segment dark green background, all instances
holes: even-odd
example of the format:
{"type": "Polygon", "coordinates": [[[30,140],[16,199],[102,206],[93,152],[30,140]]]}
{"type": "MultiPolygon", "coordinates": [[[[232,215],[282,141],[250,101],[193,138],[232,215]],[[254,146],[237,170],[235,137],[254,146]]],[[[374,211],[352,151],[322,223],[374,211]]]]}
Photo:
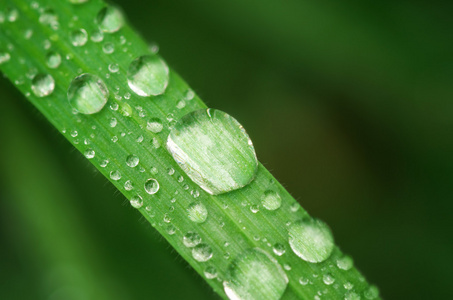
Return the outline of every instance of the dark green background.
{"type": "MultiPolygon", "coordinates": [[[[164,58],[193,88],[209,106],[228,112],[240,121],[253,139],[259,158],[312,215],[325,220],[332,228],[337,242],[343,250],[353,256],[356,264],[369,280],[379,286],[382,296],[387,299],[453,299],[452,288],[453,250],[451,213],[453,208],[453,9],[450,1],[398,1],[216,0],[170,1],[116,0],[124,10],[130,21],[148,41],[156,41],[164,58]]],[[[0,299],[84,299],[76,274],[85,272],[96,274],[87,282],[105,291],[105,300],[114,295],[120,299],[216,299],[210,289],[169,247],[110,184],[46,122],[5,79],[0,81],[2,108],[0,112],[1,173],[0,178],[0,299]],[[73,264],[68,271],[57,271],[68,264],[73,264]]]]}

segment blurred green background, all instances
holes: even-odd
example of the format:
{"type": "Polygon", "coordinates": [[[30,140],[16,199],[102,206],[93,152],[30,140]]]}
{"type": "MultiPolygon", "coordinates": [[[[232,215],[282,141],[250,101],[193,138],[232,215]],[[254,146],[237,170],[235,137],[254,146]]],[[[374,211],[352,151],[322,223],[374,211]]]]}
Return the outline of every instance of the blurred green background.
{"type": "MultiPolygon", "coordinates": [[[[232,0],[152,0],[117,0],[131,22],[149,42],[158,42],[162,56],[193,88],[209,106],[228,112],[240,121],[253,139],[259,158],[312,215],[325,220],[332,228],[337,242],[344,251],[353,256],[356,264],[369,281],[378,285],[384,299],[453,299],[451,286],[453,262],[452,218],[453,200],[453,3],[448,1],[386,0],[382,1],[232,0]]],[[[78,153],[47,122],[5,79],[1,79],[0,148],[0,299],[87,299],[88,294],[97,299],[217,299],[209,287],[127,203],[125,199],[78,153]]]]}

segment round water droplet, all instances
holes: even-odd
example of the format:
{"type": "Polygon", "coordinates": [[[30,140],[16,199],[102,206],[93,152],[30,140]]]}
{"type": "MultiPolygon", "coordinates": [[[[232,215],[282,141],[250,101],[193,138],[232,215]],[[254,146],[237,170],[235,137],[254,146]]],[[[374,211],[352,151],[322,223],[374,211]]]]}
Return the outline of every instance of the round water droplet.
{"type": "Polygon", "coordinates": [[[353,266],[353,261],[351,257],[346,255],[342,257],[337,259],[337,266],[339,269],[346,270],[346,271],[352,268],[353,266]]]}
{"type": "Polygon", "coordinates": [[[54,11],[51,9],[45,9],[41,14],[39,17],[39,21],[40,23],[48,25],[54,28],[57,27],[58,27],[58,18],[54,11]]]}
{"type": "Polygon", "coordinates": [[[351,291],[352,292],[349,292],[345,294],[345,298],[343,299],[348,300],[359,300],[361,299],[360,295],[356,293],[351,291]]]}
{"type": "Polygon", "coordinates": [[[126,160],[126,164],[130,167],[132,168],[137,166],[139,163],[139,157],[135,155],[129,155],[126,160]]]}
{"type": "Polygon", "coordinates": [[[258,248],[247,250],[238,256],[230,265],[228,269],[227,278],[223,283],[225,292],[230,300],[248,300],[256,299],[277,300],[281,298],[288,284],[288,278],[280,265],[269,254],[258,248]]]}
{"type": "Polygon", "coordinates": [[[109,92],[104,82],[98,77],[94,75],[85,73],[75,78],[71,83],[68,89],[67,95],[70,105],[79,112],[85,114],[91,114],[99,112],[105,105],[107,101],[109,96],[109,92]]]}
{"type": "Polygon", "coordinates": [[[95,157],[95,151],[92,149],[87,149],[84,153],[84,154],[87,159],[91,159],[95,157]]]}
{"type": "Polygon", "coordinates": [[[156,118],[154,118],[147,122],[147,126],[146,128],[154,133],[158,133],[162,131],[163,127],[163,125],[160,119],[156,118]]]}
{"type": "Polygon", "coordinates": [[[131,181],[132,180],[127,180],[124,184],[124,186],[125,190],[129,191],[133,189],[134,187],[131,181]]]}
{"type": "Polygon", "coordinates": [[[333,236],[328,226],[322,221],[315,219],[308,219],[306,220],[298,221],[292,224],[289,229],[289,243],[294,253],[301,258],[306,261],[314,263],[318,263],[327,259],[331,254],[334,247],[333,236]]]}
{"type": "Polygon", "coordinates": [[[189,231],[183,238],[183,243],[186,247],[191,248],[196,246],[201,243],[201,238],[198,233],[193,232],[189,231]]]}
{"type": "Polygon", "coordinates": [[[111,171],[110,173],[110,177],[111,179],[116,181],[121,179],[122,175],[120,171],[116,170],[115,171],[111,171]]]}
{"type": "Polygon", "coordinates": [[[200,202],[194,202],[189,205],[187,209],[188,216],[191,221],[198,223],[202,223],[206,221],[208,214],[208,212],[204,204],[200,202]]]}
{"type": "Polygon", "coordinates": [[[109,54],[113,53],[115,49],[113,43],[108,42],[104,44],[102,48],[104,53],[109,54]]]}
{"type": "Polygon", "coordinates": [[[129,66],[127,75],[129,87],[139,96],[144,96],[159,95],[164,93],[167,87],[169,80],[169,69],[164,61],[156,55],[144,55],[146,56],[141,56],[132,61],[129,66]]]}
{"type": "Polygon", "coordinates": [[[9,53],[7,52],[0,52],[0,65],[9,61],[11,57],[9,53]]]}
{"type": "Polygon", "coordinates": [[[121,29],[124,24],[124,17],[122,12],[117,8],[113,6],[107,6],[100,10],[96,18],[97,23],[100,29],[105,32],[112,33],[117,31],[121,29]]]}
{"type": "Polygon", "coordinates": [[[114,63],[110,63],[108,67],[110,72],[113,73],[115,73],[119,71],[119,67],[118,64],[114,63]]]}
{"type": "Polygon", "coordinates": [[[280,195],[276,192],[272,190],[268,190],[266,191],[265,191],[263,196],[262,197],[262,204],[266,209],[270,210],[274,210],[278,209],[281,205],[282,200],[281,199],[280,195]]]}
{"type": "Polygon", "coordinates": [[[85,45],[88,39],[88,37],[87,33],[85,29],[79,29],[71,32],[70,37],[71,43],[76,47],[80,47],[85,45]]]}
{"type": "Polygon", "coordinates": [[[217,277],[218,276],[216,268],[215,268],[212,266],[205,268],[204,274],[207,279],[213,279],[217,277]]]}
{"type": "Polygon", "coordinates": [[[39,74],[35,76],[34,76],[31,87],[34,94],[38,97],[44,97],[50,95],[54,90],[55,86],[55,82],[52,76],[48,74],[39,74]]]}
{"type": "Polygon", "coordinates": [[[379,297],[379,291],[377,287],[373,285],[366,290],[365,290],[364,294],[365,298],[371,300],[375,299],[379,297]]]}
{"type": "Polygon", "coordinates": [[[185,92],[184,97],[184,99],[189,101],[193,99],[195,95],[196,94],[192,91],[194,90],[189,89],[185,92]]]}
{"type": "Polygon", "coordinates": [[[200,243],[202,244],[199,244],[192,249],[192,255],[194,259],[200,262],[205,262],[211,259],[213,255],[213,252],[211,248],[208,244],[204,243],[200,243]]]}
{"type": "Polygon", "coordinates": [[[115,126],[116,128],[117,123],[117,119],[115,118],[111,118],[109,122],[110,127],[114,128],[115,126]]]}
{"type": "Polygon", "coordinates": [[[278,243],[276,243],[273,248],[273,252],[277,255],[279,256],[283,255],[286,251],[284,246],[282,244],[278,243]]]}
{"type": "Polygon", "coordinates": [[[143,205],[143,200],[141,196],[140,195],[136,195],[134,196],[130,199],[130,203],[134,208],[138,208],[137,209],[142,207],[143,205]]]}
{"type": "Polygon", "coordinates": [[[46,63],[49,68],[54,69],[58,68],[60,66],[61,62],[61,57],[59,53],[55,52],[49,52],[46,57],[46,63]]]}
{"type": "Polygon", "coordinates": [[[167,141],[167,148],[175,160],[190,178],[203,189],[209,193],[215,195],[238,189],[250,183],[254,178],[258,167],[258,163],[252,142],[242,126],[233,118],[222,111],[211,109],[202,109],[190,113],[181,118],[172,129],[167,141]]]}
{"type": "Polygon", "coordinates": [[[153,194],[157,193],[160,187],[158,181],[155,179],[154,179],[151,178],[146,181],[144,186],[145,190],[148,194],[153,194]]]}
{"type": "Polygon", "coordinates": [[[324,274],[323,277],[323,281],[326,285],[330,285],[334,283],[335,282],[335,278],[330,274],[324,274]]]}
{"type": "Polygon", "coordinates": [[[80,4],[88,2],[90,0],[69,0],[70,3],[75,4],[80,4]]]}
{"type": "Polygon", "coordinates": [[[103,41],[104,37],[104,35],[102,31],[100,30],[94,30],[91,35],[91,40],[96,43],[103,41]]]}

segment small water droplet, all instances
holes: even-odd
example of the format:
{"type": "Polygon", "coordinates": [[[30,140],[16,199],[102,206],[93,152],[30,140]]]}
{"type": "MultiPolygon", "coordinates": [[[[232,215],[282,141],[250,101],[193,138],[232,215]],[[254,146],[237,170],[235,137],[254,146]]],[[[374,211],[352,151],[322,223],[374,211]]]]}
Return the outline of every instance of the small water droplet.
{"type": "Polygon", "coordinates": [[[353,266],[353,260],[350,256],[346,255],[342,257],[337,259],[337,267],[342,270],[346,270],[344,271],[350,270],[353,266]]]}
{"type": "Polygon", "coordinates": [[[109,92],[106,85],[100,78],[96,76],[91,74],[85,73],[73,79],[68,89],[67,95],[70,105],[79,112],[85,114],[91,114],[99,112],[103,108],[107,102],[109,96],[109,92]]]}
{"type": "Polygon", "coordinates": [[[108,165],[109,161],[110,160],[103,160],[100,164],[101,167],[104,168],[108,165]]]}
{"type": "Polygon", "coordinates": [[[281,298],[285,291],[288,283],[288,278],[280,265],[268,253],[258,248],[247,250],[240,254],[230,265],[228,269],[227,278],[223,283],[225,292],[229,299],[234,300],[264,299],[271,300],[277,300],[281,298]]]}
{"type": "Polygon", "coordinates": [[[273,248],[273,252],[277,255],[279,256],[283,255],[286,251],[284,246],[282,244],[278,243],[276,243],[273,248]]]}
{"type": "Polygon", "coordinates": [[[194,259],[200,262],[205,262],[211,259],[213,255],[213,252],[211,248],[208,244],[204,243],[200,243],[192,249],[192,255],[194,259]]]}
{"type": "Polygon", "coordinates": [[[113,43],[109,42],[108,42],[103,45],[102,49],[105,54],[110,54],[114,52],[115,48],[113,43]]]}
{"type": "Polygon", "coordinates": [[[302,277],[299,278],[299,283],[302,285],[307,285],[309,282],[310,281],[306,278],[302,277]]]}
{"type": "Polygon", "coordinates": [[[133,155],[129,155],[126,160],[126,164],[130,167],[132,168],[136,167],[139,163],[139,157],[135,155],[131,154],[133,155]]]}
{"type": "Polygon", "coordinates": [[[121,29],[124,24],[124,17],[122,13],[119,8],[112,6],[108,6],[101,9],[98,14],[96,18],[97,23],[100,29],[105,32],[112,33],[117,31],[121,29]]]}
{"type": "Polygon", "coordinates": [[[346,290],[351,290],[354,286],[351,282],[347,282],[343,285],[346,290]]]}
{"type": "Polygon", "coordinates": [[[50,95],[54,90],[55,86],[55,82],[52,76],[48,74],[39,74],[35,76],[34,76],[31,87],[34,94],[38,97],[44,97],[50,95]]]}
{"type": "Polygon", "coordinates": [[[9,53],[7,52],[0,52],[0,65],[9,61],[11,57],[9,53]]]}
{"type": "Polygon", "coordinates": [[[88,2],[90,0],[69,0],[70,3],[75,4],[80,4],[88,2]]]}
{"type": "MultiPolygon", "coordinates": [[[[119,71],[119,67],[118,64],[114,63],[110,63],[108,67],[110,72],[113,73],[115,73],[119,71]]],[[[127,100],[126,96],[125,97],[127,100]]]]}
{"type": "Polygon", "coordinates": [[[70,37],[71,43],[76,47],[80,47],[85,45],[88,39],[88,35],[85,29],[79,29],[71,32],[70,37]]]}
{"type": "Polygon", "coordinates": [[[376,286],[372,285],[366,290],[365,290],[364,294],[365,298],[371,300],[375,299],[379,297],[379,290],[376,286]]]}
{"type": "Polygon", "coordinates": [[[335,278],[330,274],[324,274],[323,277],[323,282],[327,285],[331,285],[335,282],[335,278]]]}
{"type": "Polygon", "coordinates": [[[314,263],[318,263],[327,259],[331,254],[334,247],[333,237],[331,231],[325,223],[316,219],[309,219],[298,221],[292,224],[289,229],[289,243],[294,253],[301,258],[306,261],[314,263]]]}
{"type": "Polygon", "coordinates": [[[190,178],[204,190],[211,194],[219,194],[238,189],[245,186],[253,180],[257,171],[258,163],[253,146],[249,137],[243,128],[234,118],[223,112],[212,109],[202,109],[190,113],[181,118],[171,131],[167,141],[167,148],[175,160],[190,178]]]}
{"type": "Polygon", "coordinates": [[[193,99],[195,95],[196,94],[192,91],[194,90],[189,89],[185,92],[184,97],[184,99],[189,101],[193,99]]]}
{"type": "Polygon", "coordinates": [[[137,209],[142,207],[143,205],[143,200],[141,196],[139,195],[135,195],[130,199],[130,203],[134,208],[138,208],[137,209]]]}
{"type": "Polygon", "coordinates": [[[180,100],[179,102],[178,100],[176,107],[178,108],[176,109],[181,109],[185,107],[186,105],[186,104],[184,100],[180,100]]]}
{"type": "Polygon", "coordinates": [[[84,154],[87,159],[91,159],[95,157],[95,152],[94,150],[90,148],[90,149],[85,150],[84,154]]]}
{"type": "Polygon", "coordinates": [[[252,205],[251,204],[250,209],[252,213],[258,213],[259,211],[259,205],[252,205]]]}
{"type": "Polygon", "coordinates": [[[343,299],[348,300],[359,300],[361,299],[360,295],[356,293],[351,291],[351,292],[346,293],[345,298],[343,299]]]}
{"type": "Polygon", "coordinates": [[[46,57],[46,63],[49,68],[54,69],[58,68],[60,66],[61,62],[61,57],[59,53],[55,52],[49,52],[46,57]]]}
{"type": "Polygon", "coordinates": [[[208,214],[208,212],[204,204],[200,202],[193,202],[188,206],[187,211],[189,219],[194,222],[198,223],[202,223],[206,221],[208,214]]]}
{"type": "Polygon", "coordinates": [[[167,87],[169,80],[169,70],[167,65],[162,59],[155,55],[144,55],[146,56],[141,56],[133,60],[129,66],[127,75],[129,87],[139,96],[144,96],[159,95],[164,93],[167,87]]]}
{"type": "Polygon", "coordinates": [[[9,22],[14,22],[18,19],[19,15],[19,13],[17,9],[13,8],[8,8],[7,12],[6,13],[7,18],[9,22]]]}
{"type": "Polygon", "coordinates": [[[122,175],[120,171],[116,170],[115,171],[111,171],[110,173],[110,177],[111,179],[116,181],[121,179],[122,175]]]}
{"type": "Polygon", "coordinates": [[[129,191],[133,189],[134,187],[131,181],[132,180],[127,180],[124,184],[124,186],[125,190],[129,191]]]}
{"type": "Polygon", "coordinates": [[[94,30],[91,35],[91,41],[96,42],[94,43],[98,43],[102,41],[103,41],[104,37],[104,35],[102,31],[100,30],[94,30]]]}
{"type": "Polygon", "coordinates": [[[148,194],[156,194],[158,191],[160,187],[158,181],[155,179],[154,179],[151,178],[146,181],[144,186],[145,190],[148,194]]]}
{"type": "Polygon", "coordinates": [[[59,25],[58,22],[58,17],[52,9],[45,9],[41,14],[39,17],[39,22],[42,24],[48,25],[54,29],[57,29],[59,25]]]}
{"type": "Polygon", "coordinates": [[[212,266],[207,267],[204,271],[204,275],[206,278],[207,279],[213,279],[217,277],[217,269],[212,266]]]}
{"type": "Polygon", "coordinates": [[[116,128],[117,123],[117,119],[115,118],[111,118],[109,122],[110,127],[114,128],[115,126],[116,128]]]}
{"type": "Polygon", "coordinates": [[[147,124],[146,128],[154,133],[158,133],[162,131],[163,127],[163,125],[160,119],[156,118],[153,118],[147,122],[147,124]]]}
{"type": "Polygon", "coordinates": [[[201,238],[198,233],[193,232],[189,231],[183,238],[183,243],[186,247],[191,248],[201,243],[201,238]]]}
{"type": "Polygon", "coordinates": [[[280,195],[276,192],[272,190],[269,190],[265,191],[262,197],[262,204],[266,209],[271,210],[275,210],[279,208],[280,208],[282,200],[281,199],[280,195]]]}

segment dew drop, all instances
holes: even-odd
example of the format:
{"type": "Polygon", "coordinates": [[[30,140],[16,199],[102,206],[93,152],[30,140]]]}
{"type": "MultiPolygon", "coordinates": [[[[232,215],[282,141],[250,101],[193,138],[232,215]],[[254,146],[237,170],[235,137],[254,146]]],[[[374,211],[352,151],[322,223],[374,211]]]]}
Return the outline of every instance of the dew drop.
{"type": "Polygon", "coordinates": [[[185,100],[189,100],[189,101],[193,99],[195,95],[196,94],[192,91],[194,90],[189,89],[185,92],[184,97],[185,100]]]}
{"type": "Polygon", "coordinates": [[[111,73],[115,73],[119,71],[119,67],[118,64],[114,63],[110,63],[112,64],[109,64],[108,68],[111,73]]]}
{"type": "Polygon", "coordinates": [[[373,285],[372,284],[364,293],[364,295],[366,299],[371,299],[369,300],[375,299],[379,297],[379,291],[377,287],[373,285]]]}
{"type": "Polygon", "coordinates": [[[85,45],[88,39],[88,37],[87,33],[85,29],[79,29],[71,32],[70,36],[71,42],[75,47],[80,47],[85,45]]]}
{"type": "Polygon", "coordinates": [[[156,118],[154,118],[147,122],[147,124],[146,128],[154,133],[158,133],[162,131],[163,127],[163,125],[160,119],[156,118]]]}
{"type": "Polygon", "coordinates": [[[9,61],[11,57],[9,53],[7,52],[0,52],[0,65],[9,61]]]}
{"type": "Polygon", "coordinates": [[[49,52],[46,57],[46,63],[49,68],[54,69],[58,68],[60,66],[61,62],[61,57],[59,53],[55,52],[49,52]]]}
{"type": "Polygon", "coordinates": [[[192,232],[190,231],[186,233],[183,238],[183,243],[186,247],[191,248],[196,246],[201,243],[201,238],[198,233],[192,232]]]}
{"type": "Polygon", "coordinates": [[[108,165],[109,161],[110,160],[103,160],[100,164],[101,167],[104,168],[108,165]]]}
{"type": "Polygon", "coordinates": [[[39,22],[50,26],[53,28],[58,28],[58,18],[54,11],[51,9],[45,9],[41,14],[39,18],[39,22]]]}
{"type": "Polygon", "coordinates": [[[280,208],[282,200],[281,199],[280,195],[276,192],[272,190],[269,190],[265,191],[262,197],[262,204],[266,209],[271,210],[275,210],[279,208],[280,208]]]}
{"type": "Polygon", "coordinates": [[[87,149],[84,153],[84,154],[87,159],[91,159],[95,157],[95,151],[92,149],[87,149]]]}
{"type": "Polygon", "coordinates": [[[135,155],[129,155],[126,160],[126,164],[130,167],[132,168],[136,167],[139,163],[139,157],[135,155]]]}
{"type": "Polygon", "coordinates": [[[129,191],[133,189],[134,187],[131,181],[132,180],[127,180],[124,184],[124,186],[125,190],[129,191]]]}
{"type": "Polygon", "coordinates": [[[103,41],[104,37],[104,35],[102,31],[100,30],[94,30],[91,35],[91,41],[96,42],[94,43],[98,43],[102,41],[103,41]]]}
{"type": "Polygon", "coordinates": [[[105,32],[112,33],[117,31],[121,29],[124,24],[124,17],[122,12],[117,7],[111,6],[107,6],[100,10],[96,18],[96,21],[100,29],[105,32]]]}
{"type": "Polygon", "coordinates": [[[122,175],[120,171],[116,170],[117,171],[111,171],[110,174],[110,178],[113,180],[117,181],[121,179],[122,175]]]}
{"type": "Polygon", "coordinates": [[[142,207],[143,205],[143,200],[141,196],[140,195],[136,195],[134,196],[130,199],[130,203],[132,207],[137,208],[137,209],[142,207]]]}
{"type": "Polygon", "coordinates": [[[175,160],[190,178],[204,190],[215,195],[238,189],[245,186],[254,179],[258,166],[255,150],[248,135],[240,124],[233,118],[222,111],[211,109],[202,109],[190,113],[181,118],[172,129],[167,140],[167,148],[175,160]]]}
{"type": "Polygon", "coordinates": [[[216,268],[212,266],[210,266],[205,269],[204,274],[207,279],[213,279],[217,277],[218,276],[216,268]]]}
{"type": "Polygon", "coordinates": [[[251,212],[256,214],[257,213],[259,212],[259,206],[257,205],[251,205],[250,208],[251,212]]]}
{"type": "Polygon", "coordinates": [[[294,253],[301,258],[306,261],[314,263],[318,263],[327,259],[331,254],[334,247],[333,236],[328,226],[322,221],[315,219],[300,220],[292,224],[289,229],[289,243],[294,253]]]}
{"type": "Polygon", "coordinates": [[[353,260],[350,256],[346,255],[342,257],[337,259],[337,267],[342,270],[346,270],[344,271],[350,270],[353,266],[353,260]]]}
{"type": "Polygon", "coordinates": [[[159,95],[164,93],[167,87],[169,80],[169,70],[167,65],[162,59],[155,55],[144,55],[146,56],[141,56],[133,60],[129,66],[127,75],[129,87],[139,96],[144,96],[159,95]]]}
{"type": "Polygon", "coordinates": [[[225,292],[229,299],[234,300],[248,300],[257,299],[276,300],[281,298],[288,284],[288,278],[280,265],[268,253],[258,248],[246,250],[231,263],[228,269],[227,278],[223,283],[225,292]]]}
{"type": "Polygon", "coordinates": [[[347,300],[359,300],[361,299],[360,295],[356,294],[358,293],[353,292],[350,292],[346,293],[346,294],[344,299],[347,300]]]}
{"type": "Polygon", "coordinates": [[[276,243],[273,248],[273,251],[276,255],[281,256],[286,252],[285,248],[282,244],[278,243],[276,243]]]}
{"type": "Polygon", "coordinates": [[[158,191],[160,187],[158,181],[155,179],[154,179],[151,178],[146,181],[144,186],[145,190],[148,194],[156,194],[158,191]]]}
{"type": "Polygon", "coordinates": [[[75,4],[80,4],[88,2],[90,0],[69,0],[70,3],[75,4]]]}
{"type": "Polygon", "coordinates": [[[323,277],[323,282],[327,285],[331,285],[335,282],[335,278],[330,274],[324,274],[323,277]]]}
{"type": "Polygon", "coordinates": [[[208,212],[204,204],[200,202],[193,202],[188,206],[187,210],[188,216],[190,220],[196,223],[202,223],[206,221],[208,214],[208,212]]]}
{"type": "Polygon", "coordinates": [[[213,252],[211,248],[208,244],[204,243],[200,243],[192,249],[192,255],[194,259],[200,262],[205,262],[211,259],[213,255],[213,252]]]}
{"type": "Polygon", "coordinates": [[[107,101],[109,96],[109,92],[104,82],[97,76],[91,74],[85,73],[73,79],[68,89],[67,95],[70,105],[79,112],[85,114],[91,114],[99,112],[105,105],[107,101]]]}
{"type": "Polygon", "coordinates": [[[103,45],[102,49],[105,54],[110,54],[114,52],[115,48],[114,49],[114,44],[109,42],[103,45]]]}
{"type": "Polygon", "coordinates": [[[116,128],[117,123],[117,119],[115,118],[111,118],[109,122],[110,127],[114,128],[115,126],[116,128]]]}
{"type": "Polygon", "coordinates": [[[34,94],[38,97],[44,97],[50,95],[54,90],[55,86],[55,82],[52,76],[48,74],[39,74],[35,76],[34,76],[31,87],[34,94]]]}

